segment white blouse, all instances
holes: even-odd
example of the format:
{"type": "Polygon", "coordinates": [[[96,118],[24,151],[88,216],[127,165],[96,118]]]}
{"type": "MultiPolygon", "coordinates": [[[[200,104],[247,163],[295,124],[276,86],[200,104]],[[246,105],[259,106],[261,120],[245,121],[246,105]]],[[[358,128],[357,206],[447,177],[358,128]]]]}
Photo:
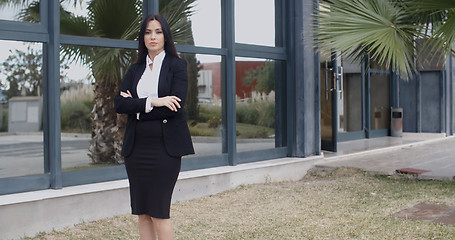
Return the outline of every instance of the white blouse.
{"type": "MultiPolygon", "coordinates": [[[[149,113],[152,109],[151,102],[152,98],[158,98],[158,87],[159,79],[162,63],[165,57],[165,51],[160,52],[153,60],[147,55],[146,60],[146,67],[143,73],[141,78],[138,83],[137,88],[137,93],[139,98],[147,98],[146,103],[145,109],[145,113],[149,113]],[[153,64],[151,69],[149,64],[153,64]]],[[[139,119],[139,113],[137,113],[137,119],[139,119]]]]}

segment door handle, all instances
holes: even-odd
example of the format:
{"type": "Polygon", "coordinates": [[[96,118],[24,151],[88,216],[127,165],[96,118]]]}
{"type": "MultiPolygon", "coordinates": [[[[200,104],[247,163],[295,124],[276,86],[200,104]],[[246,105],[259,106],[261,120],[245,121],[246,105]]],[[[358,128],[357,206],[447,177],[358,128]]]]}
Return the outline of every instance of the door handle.
{"type": "Polygon", "coordinates": [[[343,66],[338,66],[337,77],[339,86],[338,89],[339,89],[338,91],[340,94],[340,99],[342,99],[343,93],[343,81],[344,79],[343,66]]]}
{"type": "Polygon", "coordinates": [[[330,90],[328,90],[328,76],[329,72],[328,65],[328,61],[325,61],[325,67],[324,65],[325,73],[325,98],[327,102],[328,98],[328,94],[330,90]]]}

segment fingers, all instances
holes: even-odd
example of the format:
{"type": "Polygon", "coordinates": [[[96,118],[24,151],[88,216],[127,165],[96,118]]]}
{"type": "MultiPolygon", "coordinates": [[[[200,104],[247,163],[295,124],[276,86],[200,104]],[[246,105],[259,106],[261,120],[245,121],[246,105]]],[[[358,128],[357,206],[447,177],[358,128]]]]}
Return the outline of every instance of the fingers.
{"type": "Polygon", "coordinates": [[[120,95],[125,98],[132,97],[131,93],[127,90],[127,93],[120,91],[120,95]]]}
{"type": "Polygon", "coordinates": [[[173,111],[177,112],[180,107],[181,109],[181,106],[179,102],[181,101],[181,99],[175,96],[166,96],[168,97],[164,97],[163,99],[165,103],[164,102],[164,106],[168,107],[171,111],[173,111]]]}

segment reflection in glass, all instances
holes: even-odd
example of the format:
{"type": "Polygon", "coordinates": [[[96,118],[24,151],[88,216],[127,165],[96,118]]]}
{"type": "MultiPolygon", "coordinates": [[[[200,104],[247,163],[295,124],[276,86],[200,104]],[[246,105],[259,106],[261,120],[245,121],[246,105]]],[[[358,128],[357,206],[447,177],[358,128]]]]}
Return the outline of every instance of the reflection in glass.
{"type": "Polygon", "coordinates": [[[282,72],[275,66],[280,66],[278,62],[272,60],[258,59],[254,61],[245,61],[238,58],[236,60],[236,123],[237,151],[241,152],[275,148],[275,81],[282,81],[282,76],[277,77],[275,73],[282,72]]]}
{"type": "Polygon", "coordinates": [[[328,53],[321,51],[320,60],[320,80],[321,112],[321,140],[326,141],[332,141],[333,137],[333,128],[332,105],[332,93],[331,89],[333,88],[333,62],[331,61],[331,57],[328,53]]]}
{"type": "Polygon", "coordinates": [[[235,0],[235,41],[241,43],[270,46],[275,46],[275,0],[235,0]],[[257,11],[253,10],[257,8],[257,11]]]}
{"type": "Polygon", "coordinates": [[[0,133],[0,172],[0,178],[38,174],[44,173],[43,140],[42,113],[43,109],[42,90],[42,68],[43,60],[41,43],[30,43],[0,40],[0,133]]]}
{"type": "Polygon", "coordinates": [[[61,83],[61,95],[62,163],[64,171],[121,164],[124,160],[120,155],[123,133],[126,122],[126,115],[117,115],[114,109],[113,97],[129,66],[136,61],[137,54],[136,50],[68,45],[62,45],[61,66],[61,71],[64,76],[61,83]]]}
{"type": "Polygon", "coordinates": [[[362,131],[362,93],[361,70],[361,66],[360,61],[355,61],[351,58],[347,57],[342,57],[342,65],[343,77],[342,81],[343,85],[342,92],[342,97],[338,101],[338,105],[339,125],[338,132],[343,132],[362,131]]]}
{"type": "MultiPolygon", "coordinates": [[[[62,34],[93,37],[128,40],[137,40],[137,38],[143,18],[142,8],[143,4],[143,0],[119,1],[121,0],[111,1],[107,4],[103,1],[97,1],[86,0],[76,3],[62,5],[70,12],[61,19],[60,30],[62,34]]],[[[174,41],[178,44],[186,44],[193,45],[194,43],[190,17],[194,8],[190,1],[160,1],[160,14],[166,19],[170,26],[174,41]],[[178,8],[174,4],[179,4],[178,8]]],[[[206,29],[201,30],[206,32],[206,29]]]]}
{"type": "Polygon", "coordinates": [[[60,31],[63,34],[91,37],[96,37],[129,40],[133,40],[137,38],[142,17],[142,1],[110,1],[108,5],[103,1],[92,1],[87,0],[83,1],[65,1],[62,5],[67,14],[61,14],[60,31]]]}
{"type": "Polygon", "coordinates": [[[192,31],[194,39],[194,45],[199,46],[212,47],[221,48],[221,5],[220,0],[196,0],[194,3],[193,13],[190,17],[191,22],[192,26],[192,31]]]}
{"type": "Polygon", "coordinates": [[[374,130],[385,129],[389,129],[390,123],[390,74],[371,73],[370,78],[370,105],[371,113],[370,117],[371,121],[371,129],[374,130]]]}
{"type": "Polygon", "coordinates": [[[0,1],[0,20],[22,21],[29,22],[40,22],[39,0],[33,1],[0,1]]]}
{"type": "Polygon", "coordinates": [[[65,78],[61,83],[61,92],[60,96],[61,112],[61,143],[62,165],[63,170],[67,171],[75,169],[79,169],[91,166],[91,160],[88,154],[88,149],[90,144],[92,124],[91,113],[93,108],[94,92],[94,87],[92,84],[91,72],[90,67],[75,63],[70,63],[68,69],[63,63],[60,70],[65,73],[65,78]]]}
{"type": "Polygon", "coordinates": [[[190,130],[196,154],[189,157],[200,156],[220,155],[222,152],[222,112],[221,87],[221,56],[215,56],[205,55],[183,54],[180,56],[188,62],[189,81],[188,94],[185,105],[185,113],[190,130]]]}

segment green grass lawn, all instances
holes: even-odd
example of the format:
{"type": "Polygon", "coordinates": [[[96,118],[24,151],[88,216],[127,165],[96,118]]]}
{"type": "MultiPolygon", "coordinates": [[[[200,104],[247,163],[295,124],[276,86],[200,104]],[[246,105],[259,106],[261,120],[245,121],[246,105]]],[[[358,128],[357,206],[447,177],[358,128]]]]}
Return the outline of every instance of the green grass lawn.
{"type": "MultiPolygon", "coordinates": [[[[239,187],[236,189],[194,200],[172,204],[171,214],[177,239],[328,239],[455,239],[455,226],[419,221],[412,221],[393,217],[392,214],[420,203],[431,203],[455,206],[455,181],[425,181],[403,178],[369,175],[356,169],[342,168],[323,176],[312,170],[302,181],[251,185],[239,187]]],[[[63,230],[40,234],[33,238],[23,239],[138,239],[135,216],[124,215],[92,222],[84,223],[63,230]]]]}

